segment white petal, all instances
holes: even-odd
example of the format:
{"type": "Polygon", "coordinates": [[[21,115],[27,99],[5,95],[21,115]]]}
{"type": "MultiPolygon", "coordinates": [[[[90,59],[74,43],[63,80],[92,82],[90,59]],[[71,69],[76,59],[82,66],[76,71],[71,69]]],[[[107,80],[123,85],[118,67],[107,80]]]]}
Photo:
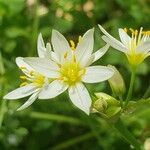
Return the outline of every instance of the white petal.
{"type": "Polygon", "coordinates": [[[124,30],[120,28],[119,31],[119,35],[122,42],[126,47],[130,48],[130,44],[131,40],[130,36],[128,36],[128,35],[124,30]]]}
{"type": "Polygon", "coordinates": [[[57,63],[60,63],[58,58],[55,52],[51,51],[51,60],[52,60],[57,63]]]}
{"type": "Polygon", "coordinates": [[[100,30],[107,36],[102,36],[102,39],[107,43],[116,49],[120,51],[125,52],[127,51],[127,49],[123,44],[108,33],[103,27],[99,25],[100,30]]]}
{"type": "Polygon", "coordinates": [[[91,98],[88,91],[87,90],[85,86],[81,83],[77,83],[76,85],[71,87],[68,89],[70,98],[73,104],[77,107],[83,111],[87,114],[89,115],[91,104],[91,98]]]}
{"type": "Polygon", "coordinates": [[[136,52],[146,52],[150,51],[150,40],[148,40],[144,42],[139,45],[136,50],[138,51],[136,52]]]}
{"type": "Polygon", "coordinates": [[[123,45],[120,45],[119,41],[115,41],[111,39],[104,35],[103,34],[102,38],[106,43],[110,45],[114,48],[124,53],[128,53],[127,47],[126,49],[123,45]]]}
{"type": "Polygon", "coordinates": [[[94,53],[91,55],[95,57],[94,58],[92,62],[92,63],[96,61],[102,57],[107,51],[109,47],[109,45],[107,43],[106,45],[98,50],[94,53]]]}
{"type": "Polygon", "coordinates": [[[71,52],[71,49],[68,42],[62,34],[55,30],[52,30],[52,40],[51,38],[52,44],[54,51],[59,59],[61,61],[64,56],[65,53],[67,52],[71,52]]]}
{"type": "Polygon", "coordinates": [[[42,74],[47,77],[54,78],[60,77],[59,76],[59,74],[58,69],[59,69],[57,64],[54,62],[45,58],[40,58],[30,57],[26,57],[28,58],[24,58],[24,61],[34,68],[36,71],[42,74]]]}
{"type": "Polygon", "coordinates": [[[90,66],[92,64],[95,57],[96,56],[92,55],[91,56],[84,65],[84,68],[90,66]]]}
{"type": "Polygon", "coordinates": [[[7,99],[12,100],[22,98],[30,95],[36,91],[38,89],[32,84],[28,84],[28,85],[18,88],[9,93],[4,96],[4,99],[7,99]]]}
{"type": "Polygon", "coordinates": [[[38,56],[42,58],[45,56],[46,49],[45,46],[42,36],[41,32],[38,36],[37,44],[38,56]]]}
{"type": "Polygon", "coordinates": [[[109,68],[111,67],[101,66],[90,66],[92,67],[87,67],[86,70],[85,74],[82,79],[83,82],[90,83],[94,83],[101,82],[107,80],[112,77],[114,73],[113,69],[109,68]]]}
{"type": "MultiPolygon", "coordinates": [[[[24,67],[25,68],[29,71],[33,71],[34,70],[30,65],[25,62],[23,57],[17,57],[16,59],[16,63],[20,69],[21,68],[24,67]]],[[[24,69],[21,70],[26,74],[26,71],[25,73],[24,69]]]]}
{"type": "Polygon", "coordinates": [[[51,59],[51,54],[52,50],[51,45],[52,44],[48,43],[46,45],[46,51],[44,57],[48,59],[51,59]]]}
{"type": "Polygon", "coordinates": [[[17,111],[23,110],[24,109],[28,107],[37,99],[39,91],[37,92],[36,92],[30,96],[30,97],[22,106],[17,109],[17,111]]]}
{"type": "Polygon", "coordinates": [[[83,35],[83,36],[80,42],[77,46],[76,50],[75,51],[77,59],[80,63],[83,67],[87,62],[89,59],[91,55],[93,50],[94,40],[93,33],[94,35],[94,28],[89,30],[83,35]]]}
{"type": "Polygon", "coordinates": [[[39,94],[39,99],[48,99],[53,98],[62,93],[68,88],[68,85],[64,84],[62,81],[58,80],[54,80],[53,82],[43,88],[41,92],[39,94]]]}

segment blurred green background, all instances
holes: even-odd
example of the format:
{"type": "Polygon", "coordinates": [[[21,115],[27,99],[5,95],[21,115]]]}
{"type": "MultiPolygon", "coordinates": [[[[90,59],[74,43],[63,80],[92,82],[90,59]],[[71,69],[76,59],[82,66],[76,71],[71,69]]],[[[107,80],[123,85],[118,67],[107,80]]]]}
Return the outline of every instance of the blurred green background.
{"type": "MultiPolygon", "coordinates": [[[[40,100],[35,101],[28,109],[18,112],[15,110],[28,99],[26,98],[14,101],[5,101],[2,99],[5,94],[19,86],[21,81],[20,82],[19,76],[21,72],[17,67],[15,63],[15,58],[19,56],[25,57],[30,56],[37,56],[36,48],[37,36],[41,32],[46,43],[51,39],[51,31],[53,28],[58,30],[65,35],[68,40],[72,39],[76,41],[79,35],[83,35],[89,28],[95,27],[95,44],[94,51],[106,44],[101,39],[102,34],[98,29],[97,24],[103,25],[110,33],[116,37],[118,37],[118,28],[122,27],[138,29],[142,26],[145,30],[149,30],[150,12],[150,0],[93,0],[0,0],[0,99],[0,150],[55,150],[62,149],[71,150],[128,150],[131,148],[129,144],[124,141],[116,131],[99,116],[94,114],[87,116],[81,111],[72,105],[66,93],[62,94],[54,99],[44,101],[40,100]]],[[[139,108],[135,113],[124,116],[124,122],[137,138],[142,142],[144,142],[146,138],[150,137],[150,104],[139,108]]],[[[150,62],[148,57],[139,67],[136,79],[133,98],[135,100],[144,96],[145,98],[150,96],[148,88],[150,84],[150,62]]],[[[106,55],[94,64],[99,64],[104,65],[111,64],[116,66],[124,77],[127,88],[129,83],[130,71],[126,58],[123,54],[111,48],[110,48],[106,55]]],[[[91,93],[102,91],[111,94],[110,88],[107,82],[103,82],[95,85],[89,83],[87,86],[91,93]]]]}

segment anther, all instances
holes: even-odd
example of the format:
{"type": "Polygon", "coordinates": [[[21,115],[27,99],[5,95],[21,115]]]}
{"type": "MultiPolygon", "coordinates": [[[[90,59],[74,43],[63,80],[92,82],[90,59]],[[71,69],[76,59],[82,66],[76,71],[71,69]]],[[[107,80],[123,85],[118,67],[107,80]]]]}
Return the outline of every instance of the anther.
{"type": "Polygon", "coordinates": [[[65,52],[64,55],[65,60],[66,59],[68,55],[68,52],[65,52]]]}
{"type": "Polygon", "coordinates": [[[26,80],[28,78],[25,76],[20,76],[20,79],[26,80]]]}
{"type": "Polygon", "coordinates": [[[22,66],[19,68],[22,70],[26,69],[26,67],[22,66]]]}
{"type": "Polygon", "coordinates": [[[79,36],[78,40],[78,44],[81,42],[82,38],[82,36],[79,36]]]}
{"type": "Polygon", "coordinates": [[[127,34],[128,29],[127,31],[127,28],[124,28],[124,30],[127,34]]]}
{"type": "Polygon", "coordinates": [[[74,50],[75,50],[75,44],[73,40],[70,40],[71,49],[74,50]]]}
{"type": "Polygon", "coordinates": [[[27,82],[22,82],[24,83],[20,84],[20,87],[24,86],[28,84],[27,82]]]}

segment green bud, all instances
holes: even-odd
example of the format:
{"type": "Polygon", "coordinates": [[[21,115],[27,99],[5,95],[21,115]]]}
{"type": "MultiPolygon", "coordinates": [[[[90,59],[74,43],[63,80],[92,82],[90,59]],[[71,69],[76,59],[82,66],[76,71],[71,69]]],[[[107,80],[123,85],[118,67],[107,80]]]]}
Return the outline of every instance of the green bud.
{"type": "Polygon", "coordinates": [[[107,103],[109,105],[120,105],[120,102],[113,97],[105,93],[101,92],[97,93],[95,93],[96,97],[100,99],[104,99],[107,103]]]}
{"type": "Polygon", "coordinates": [[[116,96],[120,96],[124,94],[125,92],[125,88],[126,90],[125,85],[125,84],[122,76],[118,70],[113,66],[111,65],[107,65],[114,70],[114,74],[108,81],[113,92],[116,96]]]}
{"type": "Polygon", "coordinates": [[[100,93],[95,93],[96,97],[98,98],[93,104],[93,112],[97,112],[101,114],[103,118],[104,116],[105,120],[106,118],[109,119],[115,118],[115,115],[116,117],[119,113],[120,115],[121,110],[122,110],[120,105],[120,101],[117,100],[113,97],[105,93],[99,92],[100,93]]]}
{"type": "Polygon", "coordinates": [[[150,138],[147,138],[144,143],[144,149],[146,150],[150,150],[150,138]]]}
{"type": "Polygon", "coordinates": [[[93,109],[94,108],[99,112],[104,112],[106,110],[107,106],[107,102],[103,99],[99,98],[101,99],[96,100],[93,105],[93,109]]]}

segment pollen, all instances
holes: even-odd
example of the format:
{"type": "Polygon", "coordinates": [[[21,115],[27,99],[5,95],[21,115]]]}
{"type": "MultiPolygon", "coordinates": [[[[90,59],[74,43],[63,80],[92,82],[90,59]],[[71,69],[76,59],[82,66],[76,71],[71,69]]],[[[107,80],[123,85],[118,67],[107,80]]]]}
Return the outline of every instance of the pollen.
{"type": "Polygon", "coordinates": [[[85,73],[85,69],[80,67],[79,63],[77,63],[73,61],[69,62],[68,62],[63,65],[60,70],[61,77],[59,78],[68,84],[70,85],[74,85],[75,83],[80,82],[82,77],[85,73]]]}
{"type": "Polygon", "coordinates": [[[72,40],[70,40],[70,45],[72,46],[70,46],[72,50],[75,50],[75,42],[72,40]]]}

